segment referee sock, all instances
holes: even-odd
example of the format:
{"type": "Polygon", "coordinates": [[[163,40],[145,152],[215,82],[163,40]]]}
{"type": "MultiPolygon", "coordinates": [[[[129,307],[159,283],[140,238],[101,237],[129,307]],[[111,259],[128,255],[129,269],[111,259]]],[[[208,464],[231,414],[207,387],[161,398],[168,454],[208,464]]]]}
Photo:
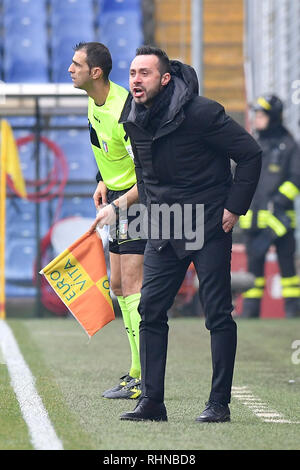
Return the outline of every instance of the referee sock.
{"type": "Polygon", "coordinates": [[[125,298],[127,309],[130,314],[130,318],[132,331],[136,346],[136,348],[138,355],[138,359],[140,365],[139,352],[139,326],[141,318],[139,313],[138,311],[138,307],[140,300],[141,295],[142,294],[138,293],[137,294],[133,294],[125,298]]]}
{"type": "Polygon", "coordinates": [[[131,351],[131,367],[129,371],[129,375],[134,378],[139,378],[140,374],[140,365],[139,354],[138,350],[136,346],[136,342],[133,334],[131,322],[130,313],[127,307],[125,298],[121,296],[117,296],[117,298],[122,314],[124,325],[127,332],[131,351]]]}

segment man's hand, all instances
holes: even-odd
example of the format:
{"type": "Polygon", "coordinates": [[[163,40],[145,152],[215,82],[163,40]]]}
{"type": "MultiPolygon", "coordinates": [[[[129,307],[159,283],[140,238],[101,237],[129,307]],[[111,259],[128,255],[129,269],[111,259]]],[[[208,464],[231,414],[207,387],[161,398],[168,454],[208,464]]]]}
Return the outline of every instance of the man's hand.
{"type": "Polygon", "coordinates": [[[222,223],[222,227],[225,233],[226,232],[227,233],[231,231],[237,222],[239,218],[239,216],[235,214],[232,213],[226,209],[224,209],[222,223]]]}
{"type": "Polygon", "coordinates": [[[99,228],[103,228],[105,224],[106,225],[111,225],[115,223],[116,221],[116,214],[114,209],[111,204],[110,204],[100,209],[94,221],[89,230],[91,234],[96,228],[99,223],[99,228]]]}
{"type": "Polygon", "coordinates": [[[107,202],[107,188],[103,181],[99,181],[99,182],[93,196],[94,203],[97,210],[101,207],[101,205],[108,203],[107,202]]]}

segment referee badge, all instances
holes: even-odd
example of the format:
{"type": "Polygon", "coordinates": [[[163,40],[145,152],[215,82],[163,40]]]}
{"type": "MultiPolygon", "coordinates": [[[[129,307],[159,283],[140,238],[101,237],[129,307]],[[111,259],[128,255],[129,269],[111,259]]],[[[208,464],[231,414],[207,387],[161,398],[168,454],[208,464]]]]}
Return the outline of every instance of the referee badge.
{"type": "Polygon", "coordinates": [[[102,142],[103,148],[106,153],[108,153],[108,147],[107,142],[103,141],[102,142]]]}

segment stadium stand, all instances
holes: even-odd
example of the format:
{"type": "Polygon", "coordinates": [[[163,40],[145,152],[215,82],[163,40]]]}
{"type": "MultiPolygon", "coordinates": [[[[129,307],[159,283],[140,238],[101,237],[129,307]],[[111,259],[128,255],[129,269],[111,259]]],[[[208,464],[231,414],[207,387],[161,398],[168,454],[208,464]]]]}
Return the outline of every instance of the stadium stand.
{"type": "Polygon", "coordinates": [[[11,242],[7,247],[6,254],[6,277],[7,281],[11,281],[16,282],[24,281],[24,284],[32,282],[33,269],[35,257],[36,249],[36,243],[35,238],[26,238],[25,240],[21,238],[14,238],[11,242]]]}
{"type": "Polygon", "coordinates": [[[50,131],[49,136],[52,141],[56,142],[63,151],[67,158],[69,166],[69,181],[74,182],[81,182],[95,180],[95,176],[97,172],[97,168],[91,147],[90,142],[89,130],[87,125],[88,121],[86,116],[59,116],[51,119],[51,125],[56,126],[56,130],[50,131]],[[59,130],[59,126],[64,126],[63,130],[59,130]],[[64,128],[69,127],[68,131],[64,128]]]}
{"type": "Polygon", "coordinates": [[[70,198],[65,198],[62,206],[61,213],[61,219],[73,216],[77,216],[90,218],[94,218],[96,213],[95,207],[91,197],[87,201],[84,197],[75,196],[70,198]]]}
{"type": "Polygon", "coordinates": [[[52,79],[55,82],[69,82],[70,78],[67,70],[71,62],[73,54],[73,47],[79,42],[95,41],[93,6],[92,0],[81,2],[75,0],[70,2],[66,0],[62,1],[52,0],[49,21],[51,33],[50,36],[50,51],[51,57],[52,79]]]}
{"type": "Polygon", "coordinates": [[[115,11],[119,12],[117,13],[124,12],[128,12],[132,10],[140,10],[141,6],[141,4],[140,0],[102,0],[102,10],[106,12],[115,11]]]}
{"type": "Polygon", "coordinates": [[[143,43],[142,25],[141,27],[142,19],[141,10],[137,2],[129,2],[130,9],[124,9],[126,2],[117,2],[116,0],[112,2],[104,2],[103,9],[98,16],[99,34],[99,39],[110,49],[113,61],[113,69],[110,78],[128,89],[129,66],[134,55],[137,47],[143,43]],[[135,28],[131,27],[133,23],[137,26],[135,28]],[[120,5],[120,10],[117,9],[117,5],[120,5]],[[109,4],[105,10],[106,3],[109,4]]]}
{"type": "Polygon", "coordinates": [[[5,0],[3,4],[3,49],[4,53],[3,68],[5,81],[10,82],[48,82],[47,21],[46,2],[39,2],[16,0],[9,1],[5,0]],[[39,5],[36,9],[34,8],[37,3],[39,5]]]}
{"type": "MultiPolygon", "coordinates": [[[[69,75],[67,71],[72,59],[74,46],[79,42],[98,41],[107,45],[111,51],[113,59],[113,70],[110,78],[128,89],[128,72],[130,63],[137,47],[143,43],[141,0],[0,0],[0,79],[7,83],[36,84],[71,84],[69,75]]],[[[72,216],[77,216],[94,218],[95,212],[92,196],[95,186],[96,165],[89,141],[89,134],[87,126],[87,116],[53,116],[42,124],[41,133],[59,146],[67,159],[69,172],[68,181],[64,191],[64,199],[55,198],[41,202],[39,232],[41,238],[45,236],[53,223],[53,215],[58,214],[60,219],[72,216]]],[[[17,198],[9,191],[7,200],[6,259],[6,293],[8,297],[17,297],[34,296],[37,290],[32,283],[36,251],[36,203],[17,198]]],[[[19,152],[22,170],[29,192],[35,191],[30,184],[35,179],[36,165],[35,142],[31,141],[19,147],[19,152]]],[[[33,133],[36,120],[31,116],[16,116],[7,118],[14,129],[14,135],[17,140],[33,133]]],[[[40,146],[39,164],[40,178],[46,179],[52,167],[55,156],[42,142],[40,146]]]]}
{"type": "Polygon", "coordinates": [[[119,80],[123,86],[127,86],[128,74],[128,64],[132,58],[136,49],[143,41],[141,0],[65,0],[0,0],[0,56],[4,56],[0,63],[0,78],[8,83],[52,83],[69,83],[69,76],[67,70],[72,58],[72,49],[77,42],[97,40],[107,45],[111,50],[114,62],[117,70],[113,72],[112,79],[119,80]]]}
{"type": "MultiPolygon", "coordinates": [[[[35,238],[35,204],[26,200],[18,199],[8,199],[7,204],[7,228],[6,230],[8,247],[12,239],[35,238]]],[[[49,226],[49,216],[46,210],[42,210],[41,213],[40,227],[42,236],[46,234],[49,226]]]]}

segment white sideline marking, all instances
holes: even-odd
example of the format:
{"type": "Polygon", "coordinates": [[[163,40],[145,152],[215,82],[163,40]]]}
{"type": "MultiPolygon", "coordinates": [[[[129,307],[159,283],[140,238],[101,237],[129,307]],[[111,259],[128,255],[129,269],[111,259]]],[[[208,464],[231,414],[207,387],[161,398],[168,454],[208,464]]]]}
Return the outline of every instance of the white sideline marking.
{"type": "Polygon", "coordinates": [[[62,442],[58,438],[48,416],[48,414],[36,389],[34,384],[35,380],[22,355],[12,332],[10,328],[4,320],[0,320],[0,346],[2,350],[3,358],[8,369],[11,380],[11,384],[18,400],[23,417],[27,425],[33,447],[37,450],[63,450],[62,442]]]}
{"type": "Polygon", "coordinates": [[[261,399],[254,396],[250,389],[246,386],[239,387],[232,387],[232,396],[236,398],[242,402],[246,406],[251,409],[254,414],[265,422],[272,423],[276,423],[299,424],[299,421],[292,421],[287,419],[280,413],[268,407],[268,404],[264,403],[261,399]]]}

